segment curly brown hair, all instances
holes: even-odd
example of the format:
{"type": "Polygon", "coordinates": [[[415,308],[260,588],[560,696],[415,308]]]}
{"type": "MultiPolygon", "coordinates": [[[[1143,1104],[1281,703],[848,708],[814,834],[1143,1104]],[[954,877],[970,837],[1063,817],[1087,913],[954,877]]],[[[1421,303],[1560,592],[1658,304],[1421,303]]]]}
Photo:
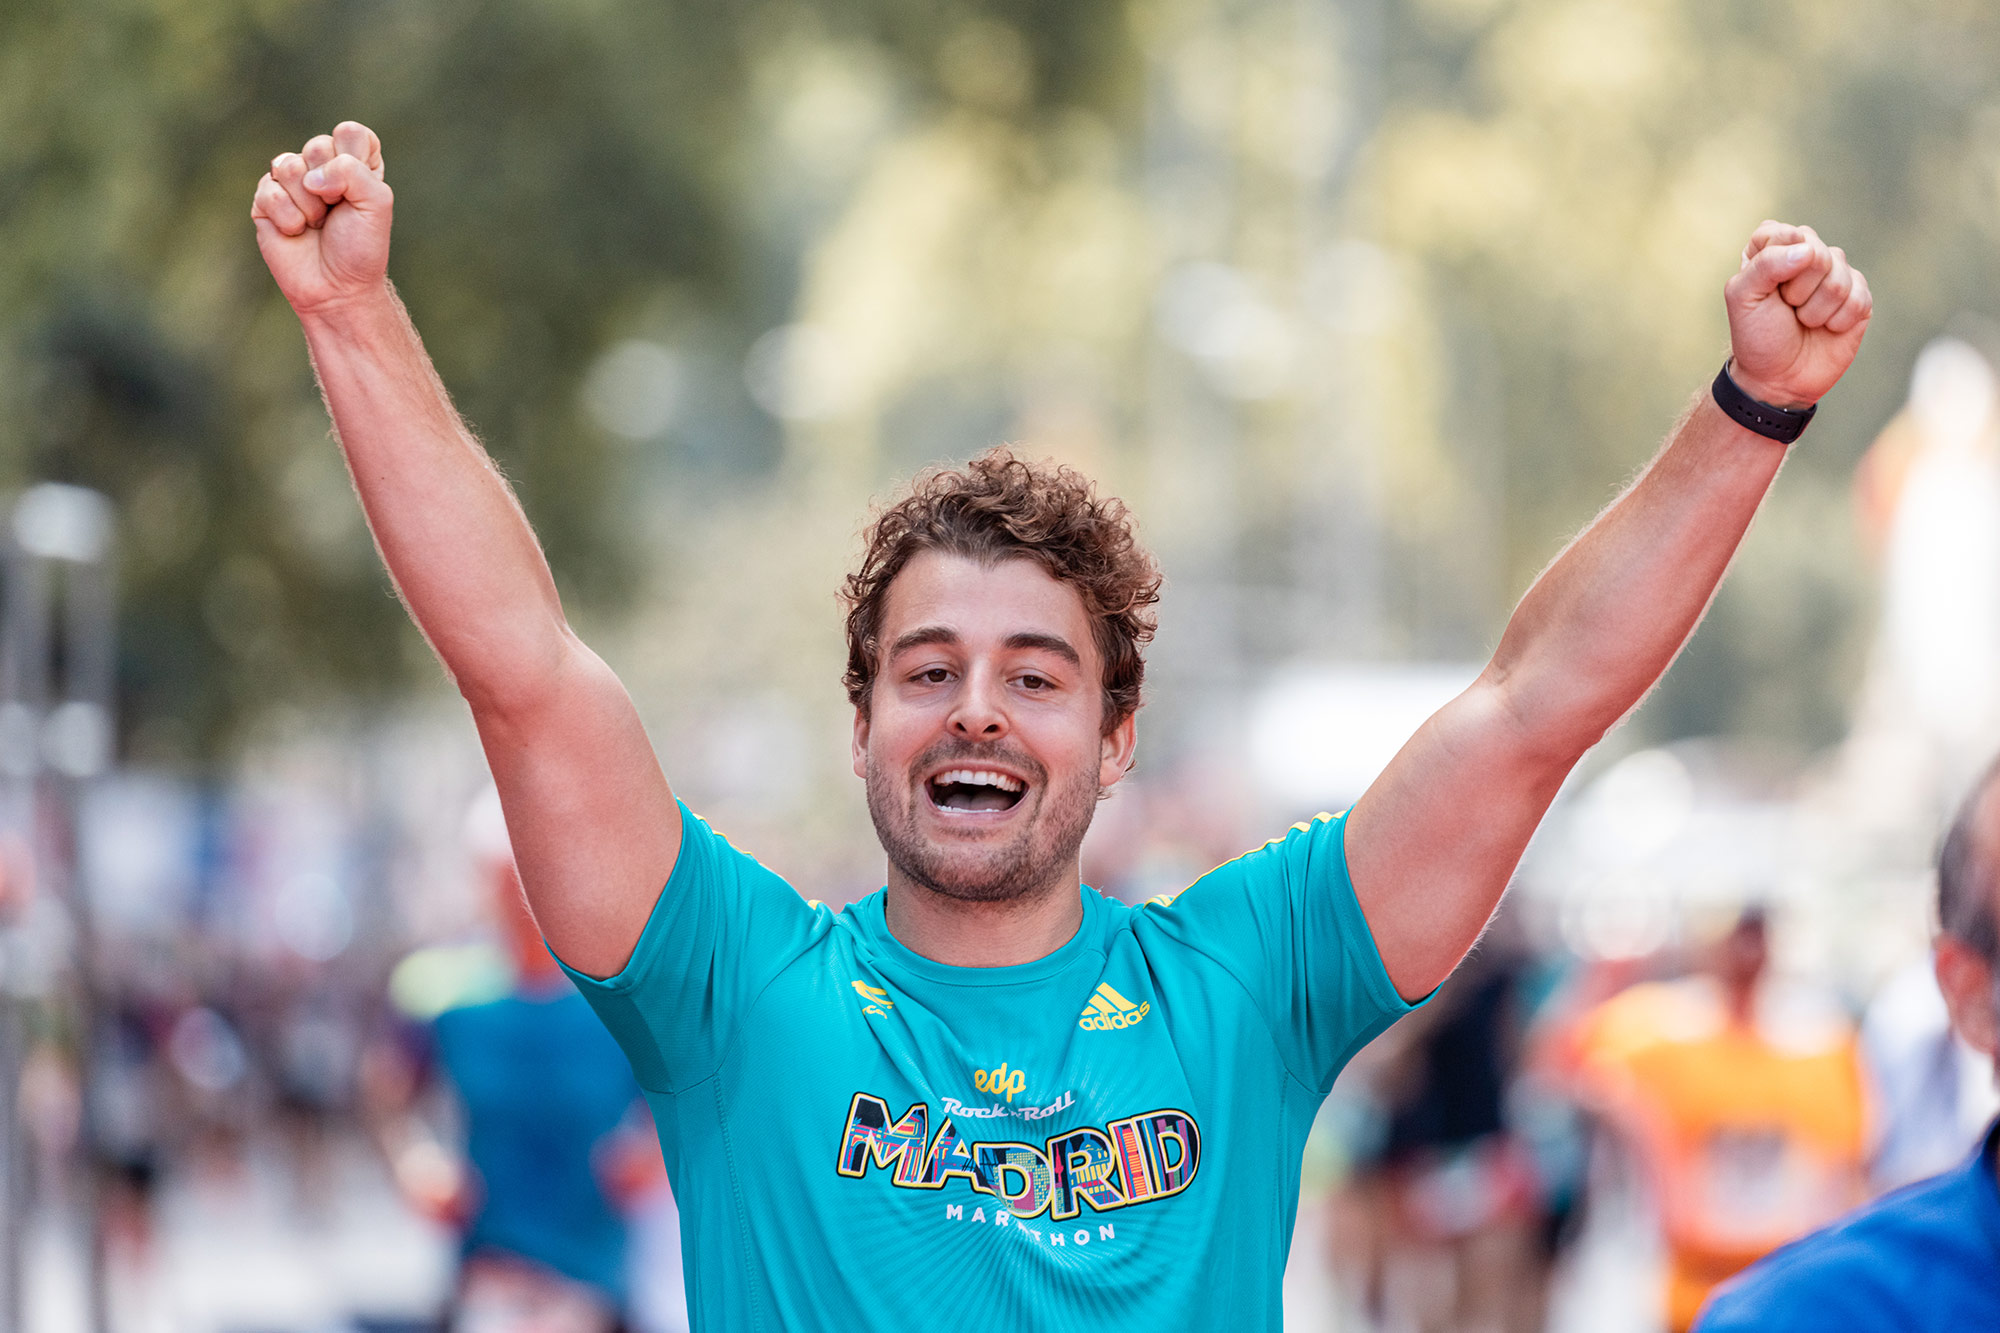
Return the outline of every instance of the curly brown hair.
{"type": "Polygon", "coordinates": [[[843,679],[850,700],[865,713],[877,665],[881,619],[888,587],[915,554],[933,550],[967,557],[990,565],[1013,557],[1033,560],[1080,595],[1103,666],[1103,725],[1106,733],[1140,707],[1144,671],[1143,646],[1153,638],[1162,577],[1153,558],[1134,538],[1128,509],[1115,497],[1100,497],[1091,481],[1066,466],[1027,462],[1002,445],[976,456],[961,471],[938,467],[916,477],[907,495],[880,513],[869,527],[861,565],[843,582],[849,660],[843,679]]]}

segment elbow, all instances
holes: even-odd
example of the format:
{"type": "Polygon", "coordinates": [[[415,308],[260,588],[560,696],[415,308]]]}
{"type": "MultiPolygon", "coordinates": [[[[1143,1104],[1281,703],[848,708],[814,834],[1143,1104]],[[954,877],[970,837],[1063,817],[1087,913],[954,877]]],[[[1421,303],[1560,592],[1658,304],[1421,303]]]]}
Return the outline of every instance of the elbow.
{"type": "Polygon", "coordinates": [[[530,646],[510,646],[494,651],[495,645],[468,661],[454,661],[454,655],[440,653],[448,674],[483,731],[492,728],[505,730],[523,727],[548,710],[551,701],[561,696],[572,681],[597,661],[594,654],[564,626],[551,641],[530,646]]]}
{"type": "Polygon", "coordinates": [[[1632,704],[1601,696],[1577,680],[1529,683],[1489,668],[1473,689],[1485,696],[1485,707],[1497,719],[1499,732],[1508,738],[1508,747],[1527,770],[1557,772],[1557,782],[1629,712],[1632,704]]]}

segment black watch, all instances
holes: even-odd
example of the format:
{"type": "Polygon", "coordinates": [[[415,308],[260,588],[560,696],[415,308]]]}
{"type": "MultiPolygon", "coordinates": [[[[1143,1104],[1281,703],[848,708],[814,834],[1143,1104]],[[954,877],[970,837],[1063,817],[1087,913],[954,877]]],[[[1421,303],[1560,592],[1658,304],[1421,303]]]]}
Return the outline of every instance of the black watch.
{"type": "Polygon", "coordinates": [[[1718,406],[1733,420],[1747,429],[1788,446],[1801,435],[1816,413],[1817,404],[1800,410],[1777,407],[1751,397],[1738,386],[1729,373],[1733,358],[1726,361],[1711,386],[1712,394],[1718,406]]]}

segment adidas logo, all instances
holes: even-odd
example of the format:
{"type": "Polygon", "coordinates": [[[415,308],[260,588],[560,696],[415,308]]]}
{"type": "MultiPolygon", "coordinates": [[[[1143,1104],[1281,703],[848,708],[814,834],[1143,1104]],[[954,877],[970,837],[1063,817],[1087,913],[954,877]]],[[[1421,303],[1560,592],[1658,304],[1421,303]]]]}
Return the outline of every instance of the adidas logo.
{"type": "Polygon", "coordinates": [[[1079,1027],[1088,1030],[1117,1030],[1137,1025],[1150,1013],[1150,1001],[1135,1005],[1108,984],[1101,984],[1080,1016],[1079,1027]]]}

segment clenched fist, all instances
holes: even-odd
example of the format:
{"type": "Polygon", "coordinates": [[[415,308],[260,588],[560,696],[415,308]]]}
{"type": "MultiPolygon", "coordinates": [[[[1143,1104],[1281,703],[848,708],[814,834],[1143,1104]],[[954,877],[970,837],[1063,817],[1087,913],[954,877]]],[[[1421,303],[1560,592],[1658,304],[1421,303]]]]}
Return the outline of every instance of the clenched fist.
{"type": "Polygon", "coordinates": [[[292,307],[302,316],[378,291],[385,280],[394,196],[385,182],[380,139],[368,128],[350,120],[308,141],[300,152],[278,155],[256,189],[251,213],[261,254],[292,307]]]}
{"type": "Polygon", "coordinates": [[[1756,229],[1745,249],[1740,270],[1725,286],[1725,300],[1732,338],[1732,377],[1743,391],[1772,406],[1797,409],[1811,406],[1832,387],[1855,357],[1872,313],[1872,296],[1863,273],[1850,266],[1842,249],[1827,246],[1811,228],[1767,220],[1756,229]]]}

